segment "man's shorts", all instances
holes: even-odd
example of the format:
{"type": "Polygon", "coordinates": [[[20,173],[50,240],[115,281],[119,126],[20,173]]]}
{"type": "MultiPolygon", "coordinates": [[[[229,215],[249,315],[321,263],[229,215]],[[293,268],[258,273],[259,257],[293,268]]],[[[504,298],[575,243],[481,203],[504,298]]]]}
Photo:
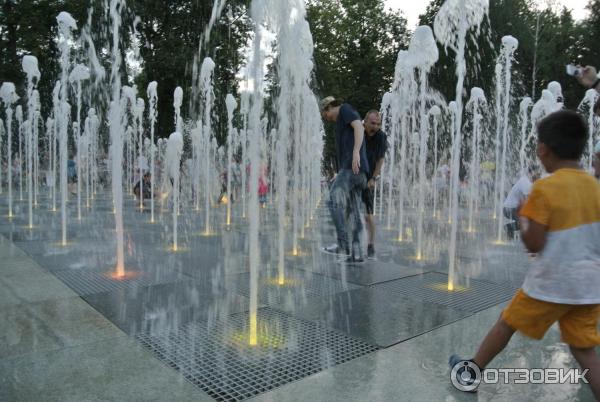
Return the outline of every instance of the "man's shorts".
{"type": "Polygon", "coordinates": [[[569,345],[578,348],[590,348],[600,345],[600,334],[598,330],[598,326],[600,315],[600,305],[573,305],[552,303],[531,298],[520,289],[502,313],[503,320],[512,328],[529,337],[539,340],[543,337],[552,324],[558,321],[562,340],[569,345]]]}
{"type": "Polygon", "coordinates": [[[366,214],[369,215],[373,215],[374,213],[374,198],[375,194],[373,189],[367,187],[367,188],[362,191],[362,199],[365,205],[366,209],[366,214]]]}

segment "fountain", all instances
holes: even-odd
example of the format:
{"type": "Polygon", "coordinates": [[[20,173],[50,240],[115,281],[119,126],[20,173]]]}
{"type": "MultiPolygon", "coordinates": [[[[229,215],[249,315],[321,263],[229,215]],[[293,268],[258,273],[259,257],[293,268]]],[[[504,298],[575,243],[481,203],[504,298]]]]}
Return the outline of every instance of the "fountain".
{"type": "Polygon", "coordinates": [[[456,54],[456,73],[457,77],[456,94],[456,107],[455,130],[452,148],[451,179],[452,183],[451,190],[451,217],[452,223],[449,247],[449,264],[448,291],[454,290],[457,236],[458,228],[458,201],[460,160],[462,139],[463,88],[466,71],[465,50],[468,31],[474,28],[478,31],[489,10],[489,0],[447,0],[442,6],[435,18],[434,29],[437,39],[446,49],[451,48],[456,54]]]}
{"type": "Polygon", "coordinates": [[[139,205],[140,210],[143,210],[144,206],[143,185],[144,179],[143,181],[144,172],[148,167],[147,162],[144,156],[144,138],[143,134],[144,130],[143,125],[143,118],[145,107],[145,103],[142,98],[138,98],[136,104],[134,117],[137,121],[138,134],[138,168],[140,188],[139,191],[140,196],[139,205]]]}
{"type": "Polygon", "coordinates": [[[77,180],[77,219],[82,220],[81,209],[81,183],[82,179],[81,168],[81,153],[80,149],[81,135],[81,128],[82,88],[82,81],[90,79],[90,73],[88,67],[78,64],[72,70],[69,76],[69,82],[75,87],[75,91],[77,103],[77,116],[76,114],[77,130],[73,130],[74,144],[76,144],[76,158],[77,180]]]}
{"type": "Polygon", "coordinates": [[[76,22],[68,12],[60,12],[57,18],[60,36],[59,46],[61,53],[60,63],[61,67],[60,96],[59,113],[57,119],[59,126],[60,181],[61,189],[61,207],[62,245],[67,246],[67,159],[68,126],[70,118],[70,107],[68,103],[68,79],[70,63],[70,50],[72,38],[72,30],[77,28],[76,22]]]}
{"type": "MultiPolygon", "coordinates": [[[[33,229],[33,178],[34,174],[33,169],[34,136],[35,116],[36,100],[34,96],[34,78],[38,83],[41,75],[38,68],[38,60],[33,56],[27,55],[22,58],[22,67],[27,76],[27,121],[25,139],[26,137],[27,180],[28,202],[28,227],[33,229]]],[[[22,161],[20,160],[20,166],[22,166],[22,161]]]]}
{"type": "Polygon", "coordinates": [[[0,88],[0,95],[5,107],[7,139],[7,162],[8,200],[8,217],[9,219],[13,218],[13,208],[12,185],[12,117],[13,111],[12,106],[19,98],[16,93],[15,86],[12,82],[3,82],[0,88]]]}
{"type": "Polygon", "coordinates": [[[519,108],[520,112],[521,130],[521,134],[519,156],[519,165],[521,172],[525,172],[525,163],[526,153],[527,139],[528,127],[529,123],[528,119],[529,113],[529,109],[533,103],[531,97],[524,97],[521,102],[519,108]]]}
{"type": "Polygon", "coordinates": [[[232,196],[231,181],[233,172],[232,171],[232,162],[234,143],[233,114],[238,105],[232,94],[227,94],[226,99],[226,104],[228,120],[227,150],[227,195],[226,193],[227,201],[226,224],[228,228],[231,224],[231,216],[232,196]]]}
{"type": "Polygon", "coordinates": [[[121,92],[121,78],[120,74],[121,54],[119,47],[119,32],[121,24],[121,12],[125,5],[125,0],[111,0],[109,9],[112,22],[111,33],[112,42],[111,51],[112,58],[111,79],[112,91],[108,116],[111,145],[110,145],[112,168],[111,167],[113,204],[115,215],[116,238],[117,242],[116,257],[116,264],[114,276],[117,278],[122,278],[126,277],[125,267],[124,244],[123,209],[123,187],[122,183],[123,173],[123,167],[122,163],[123,155],[123,135],[124,129],[122,121],[122,115],[124,112],[122,105],[121,92]]]}
{"type": "Polygon", "coordinates": [[[211,143],[212,141],[211,116],[214,100],[213,87],[212,81],[215,64],[211,58],[207,57],[202,64],[200,76],[200,92],[203,103],[202,107],[203,115],[199,126],[202,130],[202,141],[205,152],[204,158],[205,162],[204,176],[205,214],[204,230],[203,235],[208,236],[211,234],[210,219],[211,175],[210,163],[211,157],[211,143]]]}
{"type": "Polygon", "coordinates": [[[18,125],[18,153],[19,167],[18,171],[19,177],[19,200],[23,202],[23,159],[22,155],[23,155],[22,149],[23,139],[23,113],[21,104],[16,106],[15,113],[15,117],[17,121],[18,125]]]}
{"type": "Polygon", "coordinates": [[[32,168],[33,178],[33,206],[37,208],[38,204],[39,182],[39,161],[40,157],[39,146],[39,132],[40,124],[43,124],[41,117],[41,109],[40,96],[38,90],[34,89],[32,94],[34,107],[33,118],[33,142],[32,146],[33,164],[32,168]]]}
{"type": "Polygon", "coordinates": [[[434,154],[433,157],[433,173],[434,171],[433,188],[432,192],[433,194],[433,212],[432,217],[437,220],[438,216],[438,195],[436,175],[438,171],[438,150],[439,146],[438,141],[439,120],[441,116],[441,109],[436,105],[431,107],[428,113],[428,116],[431,116],[433,121],[433,132],[434,136],[433,149],[434,154]]]}
{"type": "Polygon", "coordinates": [[[418,71],[419,85],[419,115],[420,119],[419,130],[419,164],[418,173],[419,177],[418,194],[417,227],[416,259],[419,261],[423,259],[423,239],[425,207],[425,188],[427,180],[426,170],[428,138],[429,134],[428,125],[428,119],[426,107],[427,94],[428,90],[427,75],[430,70],[437,61],[439,56],[437,46],[430,26],[419,26],[414,33],[409,48],[409,56],[413,59],[412,62],[418,71]]]}
{"type": "Polygon", "coordinates": [[[54,125],[51,139],[50,137],[51,150],[50,159],[51,157],[50,165],[51,171],[52,201],[52,206],[51,211],[56,212],[57,211],[56,204],[56,170],[57,148],[57,144],[59,137],[61,118],[60,120],[61,108],[60,96],[61,86],[60,81],[57,81],[53,90],[53,107],[54,125]]]}
{"type": "Polygon", "coordinates": [[[465,107],[471,111],[472,120],[471,147],[471,161],[469,167],[469,187],[468,214],[468,227],[467,232],[471,233],[475,232],[474,219],[474,215],[478,207],[479,196],[480,174],[482,131],[482,127],[481,123],[483,118],[483,108],[487,103],[484,92],[481,88],[475,87],[471,91],[471,96],[465,107]]]}
{"type": "Polygon", "coordinates": [[[150,152],[150,161],[151,183],[151,198],[150,202],[151,206],[151,223],[155,223],[154,197],[155,199],[155,178],[156,174],[155,157],[155,141],[154,137],[157,114],[157,104],[158,100],[157,89],[157,81],[153,81],[148,84],[147,90],[147,94],[149,101],[149,108],[150,130],[151,135],[150,140],[151,145],[150,152]]]}
{"type": "MultiPolygon", "coordinates": [[[[506,195],[505,191],[507,171],[506,160],[508,150],[509,122],[510,105],[511,97],[511,69],[513,57],[518,45],[518,40],[511,36],[504,36],[502,39],[501,59],[504,63],[504,77],[503,82],[504,86],[503,97],[503,119],[501,158],[501,170],[498,199],[497,205],[500,206],[506,195]]],[[[497,238],[497,243],[502,243],[503,225],[502,219],[500,218],[502,214],[498,214],[497,238]]]]}
{"type": "Polygon", "coordinates": [[[588,171],[592,171],[593,153],[595,141],[594,140],[595,134],[597,127],[596,122],[597,118],[594,112],[594,107],[598,100],[599,96],[597,91],[593,89],[589,89],[586,93],[584,98],[579,107],[581,109],[583,105],[587,105],[588,121],[589,128],[588,147],[588,156],[586,166],[588,171]]]}
{"type": "Polygon", "coordinates": [[[175,132],[170,135],[166,145],[166,154],[165,163],[168,170],[168,175],[172,183],[173,222],[173,240],[172,251],[176,252],[179,251],[178,244],[178,217],[179,209],[180,187],[180,170],[181,156],[183,152],[183,138],[182,134],[178,132],[175,132]]]}

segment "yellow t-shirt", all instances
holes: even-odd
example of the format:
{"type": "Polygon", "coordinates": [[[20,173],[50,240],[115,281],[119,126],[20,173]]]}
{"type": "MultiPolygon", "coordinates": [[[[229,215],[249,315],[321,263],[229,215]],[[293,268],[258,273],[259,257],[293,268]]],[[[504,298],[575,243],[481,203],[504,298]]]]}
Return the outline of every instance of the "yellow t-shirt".
{"type": "Polygon", "coordinates": [[[548,227],[547,237],[545,246],[529,271],[523,286],[525,293],[533,298],[550,302],[565,304],[600,304],[600,184],[590,175],[583,170],[571,169],[559,169],[552,175],[534,183],[532,190],[521,211],[521,215],[548,227]]]}

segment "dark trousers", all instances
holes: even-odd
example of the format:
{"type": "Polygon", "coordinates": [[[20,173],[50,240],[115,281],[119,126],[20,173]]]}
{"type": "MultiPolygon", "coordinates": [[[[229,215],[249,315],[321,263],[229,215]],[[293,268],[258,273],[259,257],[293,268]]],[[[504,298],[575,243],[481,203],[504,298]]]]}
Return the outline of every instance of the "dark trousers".
{"type": "Polygon", "coordinates": [[[508,238],[513,240],[515,232],[520,230],[519,216],[519,212],[517,208],[504,208],[503,211],[504,217],[513,221],[508,223],[505,226],[508,238]]]}

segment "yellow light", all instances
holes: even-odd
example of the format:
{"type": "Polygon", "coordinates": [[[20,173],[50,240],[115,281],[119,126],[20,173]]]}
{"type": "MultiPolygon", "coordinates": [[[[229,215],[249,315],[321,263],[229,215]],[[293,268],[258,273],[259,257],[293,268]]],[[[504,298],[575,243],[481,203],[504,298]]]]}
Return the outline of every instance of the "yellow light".
{"type": "Polygon", "coordinates": [[[256,313],[252,313],[250,316],[249,329],[249,335],[248,342],[250,346],[256,346],[257,344],[257,318],[256,313]]]}
{"type": "Polygon", "coordinates": [[[125,269],[123,265],[121,264],[117,264],[116,269],[115,275],[117,278],[121,278],[125,277],[125,269]]]}
{"type": "Polygon", "coordinates": [[[292,253],[293,256],[298,256],[299,253],[297,248],[295,247],[294,246],[292,253]]]}
{"type": "Polygon", "coordinates": [[[466,292],[470,289],[467,287],[455,284],[454,282],[449,279],[447,283],[436,283],[428,285],[426,286],[429,288],[435,290],[439,292],[466,292]]]}
{"type": "Polygon", "coordinates": [[[422,256],[421,252],[418,252],[415,258],[417,261],[421,261],[423,259],[422,256]]]}
{"type": "Polygon", "coordinates": [[[397,241],[399,242],[403,242],[404,240],[403,241],[403,237],[404,236],[400,235],[397,237],[397,241]]]}
{"type": "Polygon", "coordinates": [[[224,195],[221,200],[221,203],[226,205],[227,203],[228,205],[228,197],[225,195],[224,195]]]}
{"type": "Polygon", "coordinates": [[[278,279],[278,285],[282,286],[283,285],[285,284],[285,279],[283,275],[280,275],[278,279]]]}

